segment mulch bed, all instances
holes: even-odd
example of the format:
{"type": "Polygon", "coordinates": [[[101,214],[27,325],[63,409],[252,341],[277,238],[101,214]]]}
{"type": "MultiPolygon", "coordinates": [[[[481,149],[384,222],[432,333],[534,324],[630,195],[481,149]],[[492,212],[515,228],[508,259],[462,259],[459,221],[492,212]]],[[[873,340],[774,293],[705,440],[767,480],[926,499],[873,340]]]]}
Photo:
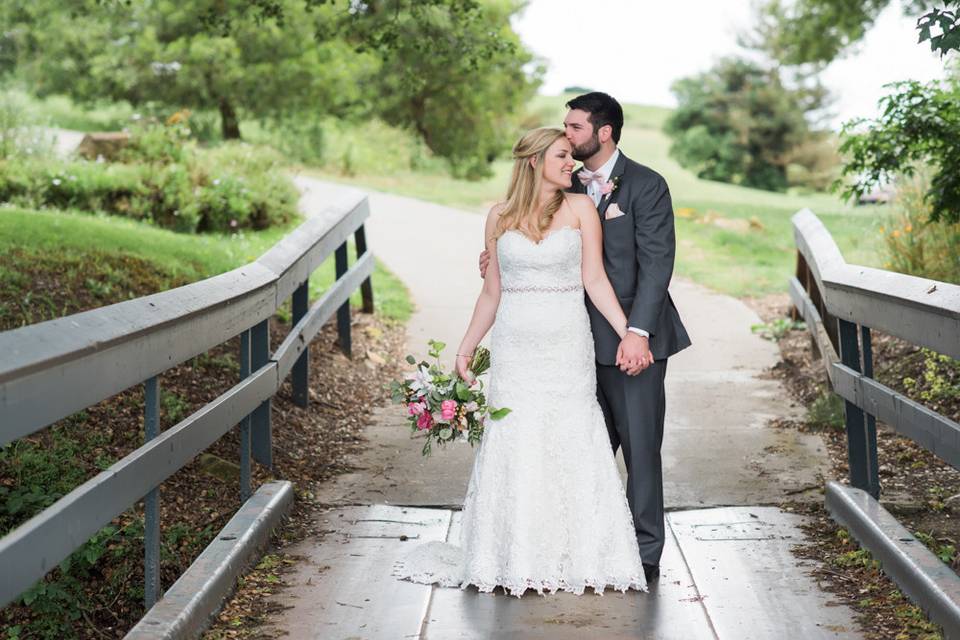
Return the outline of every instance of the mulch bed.
{"type": "MultiPolygon", "coordinates": [[[[864,549],[832,520],[822,504],[786,503],[784,508],[810,516],[809,524],[804,527],[808,542],[793,549],[797,556],[815,561],[812,572],[822,587],[856,611],[870,640],[941,639],[940,632],[917,607],[913,606],[864,549]]],[[[960,535],[960,472],[910,440],[898,435],[881,422],[877,424],[878,455],[882,505],[954,569],[960,568],[960,558],[956,551],[960,535]]],[[[926,357],[921,350],[896,338],[874,332],[873,341],[875,379],[955,420],[960,420],[960,397],[926,402],[919,396],[925,388],[923,377],[926,357]],[[907,377],[921,382],[911,387],[903,382],[907,377]]],[[[788,331],[778,342],[782,360],[769,373],[780,380],[792,396],[806,406],[824,405],[828,389],[823,363],[813,358],[809,333],[805,329],[788,331]]],[[[846,433],[841,421],[823,419],[823,412],[813,412],[803,421],[778,421],[772,426],[819,433],[832,462],[832,478],[846,484],[848,476],[846,433]]],[[[790,308],[789,297],[783,294],[749,302],[766,323],[788,316],[790,308]]],[[[956,372],[946,372],[947,383],[957,385],[956,372]]]]}

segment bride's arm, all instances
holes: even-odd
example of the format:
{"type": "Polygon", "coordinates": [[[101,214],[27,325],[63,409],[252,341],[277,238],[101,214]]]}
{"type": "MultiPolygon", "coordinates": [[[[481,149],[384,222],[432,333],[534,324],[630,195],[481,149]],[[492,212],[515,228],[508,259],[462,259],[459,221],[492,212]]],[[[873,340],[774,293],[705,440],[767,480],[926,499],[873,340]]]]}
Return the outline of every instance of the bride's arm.
{"type": "Polygon", "coordinates": [[[493,324],[499,304],[500,294],[500,275],[496,249],[496,240],[493,238],[500,209],[498,204],[488,214],[484,230],[485,246],[490,258],[481,292],[478,297],[469,325],[457,351],[456,368],[462,379],[470,381],[472,377],[469,371],[470,360],[474,351],[493,324]]]}
{"type": "Polygon", "coordinates": [[[598,214],[591,200],[586,195],[574,199],[574,208],[580,218],[582,241],[582,280],[586,292],[592,302],[614,329],[619,337],[623,338],[627,330],[627,319],[604,269],[602,254],[602,229],[598,214]]]}

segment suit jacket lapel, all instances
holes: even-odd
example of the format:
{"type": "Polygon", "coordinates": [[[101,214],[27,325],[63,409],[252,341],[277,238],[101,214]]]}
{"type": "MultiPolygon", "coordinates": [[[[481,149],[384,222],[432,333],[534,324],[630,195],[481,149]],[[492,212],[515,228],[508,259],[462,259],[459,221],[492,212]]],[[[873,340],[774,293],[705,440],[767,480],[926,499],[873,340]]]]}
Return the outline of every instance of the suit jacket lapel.
{"type": "MultiPolygon", "coordinates": [[[[626,158],[622,151],[621,151],[608,180],[613,180],[624,173],[626,164],[626,158]]],[[[613,200],[616,194],[615,192],[602,196],[598,208],[598,213],[600,214],[601,220],[604,219],[606,209],[613,200]]]]}

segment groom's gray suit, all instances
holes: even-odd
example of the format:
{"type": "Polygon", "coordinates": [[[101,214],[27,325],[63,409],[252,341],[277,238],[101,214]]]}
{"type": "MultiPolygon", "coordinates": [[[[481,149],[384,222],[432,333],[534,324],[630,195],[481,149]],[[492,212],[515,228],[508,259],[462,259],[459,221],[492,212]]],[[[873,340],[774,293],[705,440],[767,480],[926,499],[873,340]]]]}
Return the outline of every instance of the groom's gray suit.
{"type": "MultiPolygon", "coordinates": [[[[614,452],[621,447],[628,472],[627,496],[633,517],[643,563],[659,565],[665,539],[661,459],[660,452],[664,429],[665,399],[664,386],[667,358],[691,344],[668,290],[675,259],[674,217],[669,189],[663,177],[652,170],[629,159],[621,152],[609,178],[619,184],[612,193],[602,198],[598,206],[603,230],[603,259],[606,272],[627,318],[629,326],[647,331],[655,362],[637,376],[629,376],[616,366],[616,353],[621,339],[588,298],[587,304],[595,346],[597,364],[598,398],[603,411],[614,452]],[[624,215],[606,220],[606,211],[615,202],[624,215]]],[[[572,191],[586,193],[578,178],[574,177],[572,191]]]]}

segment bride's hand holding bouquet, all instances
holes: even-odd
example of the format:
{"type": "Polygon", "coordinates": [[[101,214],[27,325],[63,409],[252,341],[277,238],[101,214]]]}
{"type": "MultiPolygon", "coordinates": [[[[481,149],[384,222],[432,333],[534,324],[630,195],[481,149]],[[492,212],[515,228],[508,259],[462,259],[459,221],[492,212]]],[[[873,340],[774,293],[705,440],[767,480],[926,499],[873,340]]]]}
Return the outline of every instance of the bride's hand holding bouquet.
{"type": "Polygon", "coordinates": [[[434,443],[443,445],[456,439],[465,440],[473,445],[481,441],[486,419],[499,420],[511,411],[506,408],[496,409],[487,405],[482,382],[476,379],[490,367],[490,351],[484,347],[479,347],[470,359],[457,356],[456,374],[445,372],[440,363],[440,355],[446,345],[440,341],[429,340],[429,356],[434,359],[433,363],[422,361],[418,363],[413,356],[407,356],[407,362],[417,368],[402,380],[391,382],[392,402],[405,405],[408,421],[414,434],[423,432],[426,438],[422,451],[423,455],[430,455],[434,443]]]}

